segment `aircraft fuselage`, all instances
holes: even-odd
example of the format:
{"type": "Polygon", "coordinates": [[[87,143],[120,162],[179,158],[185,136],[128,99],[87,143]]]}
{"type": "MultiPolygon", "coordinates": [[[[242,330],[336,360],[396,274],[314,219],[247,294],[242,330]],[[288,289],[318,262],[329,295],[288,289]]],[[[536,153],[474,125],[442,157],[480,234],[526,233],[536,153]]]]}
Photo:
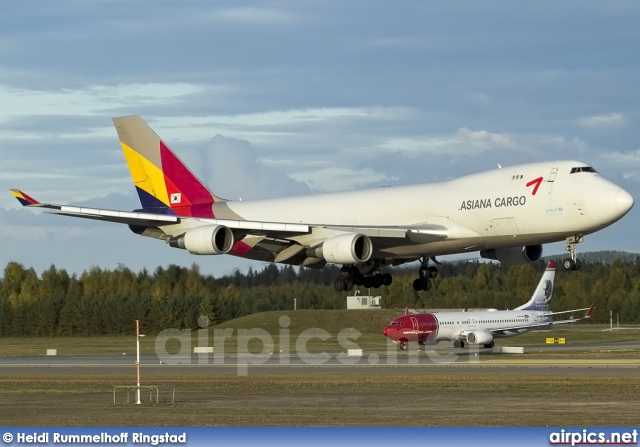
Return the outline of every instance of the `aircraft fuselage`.
{"type": "Polygon", "coordinates": [[[418,342],[422,344],[435,344],[444,340],[448,341],[455,340],[471,332],[483,332],[490,331],[494,333],[493,338],[500,338],[514,336],[529,332],[532,328],[513,328],[520,325],[525,326],[549,323],[548,327],[543,326],[536,329],[547,329],[551,327],[552,318],[549,312],[544,312],[528,310],[514,310],[512,311],[483,311],[461,312],[442,312],[407,315],[394,319],[392,323],[384,329],[383,334],[387,337],[399,343],[418,342]],[[506,329],[501,331],[502,326],[506,329]]]}
{"type": "MultiPolygon", "coordinates": [[[[557,161],[522,165],[483,172],[444,182],[411,186],[393,187],[248,202],[224,202],[213,205],[214,215],[221,218],[283,222],[352,227],[374,226],[420,229],[435,225],[447,228],[446,237],[441,240],[421,236],[419,232],[408,236],[409,240],[387,240],[375,246],[372,257],[409,258],[424,255],[432,256],[497,248],[549,243],[563,240],[570,237],[592,233],[612,224],[626,214],[633,204],[633,198],[620,187],[604,178],[585,164],[577,161],[557,161]]],[[[304,235],[293,239],[304,245],[313,245],[313,235],[304,235]]],[[[254,236],[251,245],[257,244],[254,236]]]]}

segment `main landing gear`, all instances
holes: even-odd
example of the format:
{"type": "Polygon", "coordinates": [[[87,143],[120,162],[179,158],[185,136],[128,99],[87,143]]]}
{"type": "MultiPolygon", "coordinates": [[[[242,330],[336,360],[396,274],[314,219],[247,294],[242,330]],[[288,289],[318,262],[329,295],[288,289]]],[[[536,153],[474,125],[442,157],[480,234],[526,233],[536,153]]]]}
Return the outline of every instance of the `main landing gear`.
{"type": "Polygon", "coordinates": [[[567,244],[566,250],[570,253],[570,257],[563,260],[563,266],[565,270],[570,271],[574,271],[579,270],[581,266],[581,261],[577,258],[576,249],[576,244],[584,241],[583,235],[579,235],[573,237],[567,238],[567,244]]]}
{"type": "Polygon", "coordinates": [[[338,291],[351,291],[354,286],[363,286],[367,288],[378,288],[382,286],[388,286],[392,284],[393,279],[391,274],[387,273],[382,274],[382,273],[363,275],[356,266],[350,266],[344,265],[341,270],[340,275],[334,282],[334,288],[338,291]]]}
{"type": "Polygon", "coordinates": [[[428,291],[432,288],[432,283],[431,279],[436,278],[438,274],[438,269],[434,266],[428,266],[429,258],[423,258],[421,266],[419,270],[419,278],[415,279],[413,283],[413,288],[416,292],[423,291],[428,291]]]}

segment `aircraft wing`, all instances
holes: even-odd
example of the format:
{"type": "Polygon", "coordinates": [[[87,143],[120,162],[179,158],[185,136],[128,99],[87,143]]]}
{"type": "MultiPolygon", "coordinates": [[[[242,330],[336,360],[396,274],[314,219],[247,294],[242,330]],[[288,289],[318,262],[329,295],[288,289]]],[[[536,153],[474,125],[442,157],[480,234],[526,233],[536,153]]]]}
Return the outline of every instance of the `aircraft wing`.
{"type": "Polygon", "coordinates": [[[324,229],[339,233],[359,233],[374,238],[425,238],[442,240],[448,237],[446,227],[439,225],[423,225],[416,227],[337,226],[325,225],[300,224],[207,218],[187,217],[136,211],[132,212],[55,204],[41,203],[25,193],[17,189],[9,190],[24,207],[52,210],[54,214],[146,227],[158,227],[177,224],[184,220],[191,219],[199,220],[204,224],[214,224],[223,225],[233,230],[239,230],[245,232],[276,236],[286,234],[302,234],[324,229]]]}
{"type": "Polygon", "coordinates": [[[156,226],[179,223],[180,218],[176,216],[138,212],[131,212],[101,209],[64,205],[41,203],[19,190],[15,189],[10,189],[12,193],[23,206],[31,208],[39,208],[53,210],[55,214],[119,223],[144,226],[156,226]]]}
{"type": "MultiPolygon", "coordinates": [[[[39,202],[18,189],[11,189],[12,193],[23,206],[48,210],[54,214],[124,224],[137,234],[169,242],[174,238],[179,238],[193,228],[209,225],[220,225],[229,229],[235,234],[236,240],[243,240],[250,235],[257,237],[248,241],[253,259],[313,267],[322,267],[327,261],[307,255],[307,249],[319,247],[329,238],[340,234],[351,233],[362,234],[376,241],[376,246],[394,245],[401,243],[418,243],[443,240],[452,236],[452,229],[441,225],[424,223],[419,225],[402,227],[350,226],[317,225],[302,223],[270,222],[196,217],[156,213],[149,210],[131,211],[124,211],[44,203],[39,202]]],[[[406,258],[400,261],[392,258],[393,262],[406,262],[406,258]]]]}
{"type": "Polygon", "coordinates": [[[24,207],[53,210],[53,214],[84,218],[145,227],[158,227],[177,224],[186,219],[199,220],[207,224],[217,224],[226,226],[233,230],[268,232],[279,233],[305,233],[309,231],[309,226],[300,224],[258,222],[237,220],[215,219],[202,219],[191,217],[184,217],[144,212],[132,212],[55,204],[41,203],[18,189],[10,189],[12,193],[24,207]]]}

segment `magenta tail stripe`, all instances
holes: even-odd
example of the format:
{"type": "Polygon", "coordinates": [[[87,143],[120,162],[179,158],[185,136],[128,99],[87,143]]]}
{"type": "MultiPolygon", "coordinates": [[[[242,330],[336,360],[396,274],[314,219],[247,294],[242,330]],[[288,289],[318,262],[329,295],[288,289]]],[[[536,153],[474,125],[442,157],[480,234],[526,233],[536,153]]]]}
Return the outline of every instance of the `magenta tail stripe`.
{"type": "Polygon", "coordinates": [[[161,140],[160,142],[160,148],[162,167],[164,175],[171,180],[174,185],[178,188],[180,192],[186,196],[191,204],[212,204],[214,201],[213,197],[207,189],[166,146],[161,140]]]}

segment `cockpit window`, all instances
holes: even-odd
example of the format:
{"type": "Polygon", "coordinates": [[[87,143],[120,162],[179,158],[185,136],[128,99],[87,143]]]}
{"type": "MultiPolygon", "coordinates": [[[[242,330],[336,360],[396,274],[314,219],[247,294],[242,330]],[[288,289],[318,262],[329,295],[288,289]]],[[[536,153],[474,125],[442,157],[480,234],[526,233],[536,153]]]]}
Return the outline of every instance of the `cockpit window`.
{"type": "Polygon", "coordinates": [[[403,322],[393,321],[390,324],[390,325],[395,326],[403,326],[404,324],[403,322]]]}
{"type": "Polygon", "coordinates": [[[572,174],[580,172],[586,172],[597,173],[597,171],[592,167],[588,166],[584,166],[582,167],[574,167],[572,168],[570,173],[572,174]]]}

